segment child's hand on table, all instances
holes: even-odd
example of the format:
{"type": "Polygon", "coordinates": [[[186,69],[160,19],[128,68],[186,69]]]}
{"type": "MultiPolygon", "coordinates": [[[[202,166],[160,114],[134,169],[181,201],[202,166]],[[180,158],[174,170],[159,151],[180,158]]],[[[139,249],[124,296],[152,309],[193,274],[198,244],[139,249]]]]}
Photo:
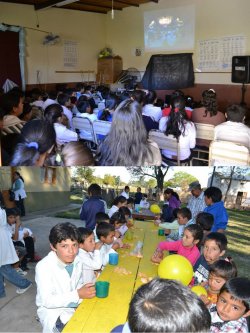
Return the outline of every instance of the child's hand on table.
{"type": "Polygon", "coordinates": [[[88,283],[84,285],[84,286],[77,290],[79,297],[79,298],[83,299],[87,299],[95,297],[96,293],[95,286],[93,283],[88,283]]]}

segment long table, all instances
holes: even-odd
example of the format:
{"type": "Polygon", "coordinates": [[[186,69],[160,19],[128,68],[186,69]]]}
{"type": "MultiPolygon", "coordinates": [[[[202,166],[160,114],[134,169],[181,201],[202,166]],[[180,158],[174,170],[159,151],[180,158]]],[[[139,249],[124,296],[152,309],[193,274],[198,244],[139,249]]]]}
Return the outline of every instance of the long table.
{"type": "Polygon", "coordinates": [[[130,243],[131,249],[119,249],[119,262],[117,266],[107,265],[99,277],[98,281],[110,281],[109,297],[105,298],[101,298],[85,299],[77,308],[75,313],[64,329],[62,333],[97,332],[110,332],[116,326],[126,322],[130,300],[137,288],[157,275],[157,265],[151,262],[150,258],[158,243],[164,239],[164,236],[158,236],[158,228],[154,224],[140,221],[136,221],[132,230],[134,234],[132,241],[123,240],[127,243],[130,243]],[[129,255],[135,247],[138,241],[143,241],[142,258],[129,255]]]}

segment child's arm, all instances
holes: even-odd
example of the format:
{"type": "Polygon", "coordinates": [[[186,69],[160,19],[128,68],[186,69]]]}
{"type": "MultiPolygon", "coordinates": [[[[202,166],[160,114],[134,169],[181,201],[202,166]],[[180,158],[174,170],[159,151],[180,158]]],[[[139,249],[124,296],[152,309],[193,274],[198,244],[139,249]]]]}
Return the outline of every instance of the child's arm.
{"type": "Polygon", "coordinates": [[[172,251],[176,251],[178,250],[180,241],[173,242],[169,242],[165,241],[159,243],[157,248],[152,257],[151,256],[151,261],[156,262],[154,263],[159,263],[163,258],[163,251],[165,250],[172,251]]]}
{"type": "MultiPolygon", "coordinates": [[[[57,282],[53,269],[49,269],[42,265],[36,265],[36,274],[35,279],[37,286],[37,306],[41,306],[45,307],[49,309],[54,309],[62,307],[68,307],[70,303],[74,303],[78,304],[81,297],[90,298],[95,296],[95,292],[93,284],[88,284],[82,287],[82,281],[79,281],[76,286],[76,288],[71,291],[63,292],[64,291],[59,292],[57,287],[60,281],[57,282]],[[89,286],[92,285],[92,288],[89,286]]],[[[59,281],[62,278],[58,277],[59,281]]]]}

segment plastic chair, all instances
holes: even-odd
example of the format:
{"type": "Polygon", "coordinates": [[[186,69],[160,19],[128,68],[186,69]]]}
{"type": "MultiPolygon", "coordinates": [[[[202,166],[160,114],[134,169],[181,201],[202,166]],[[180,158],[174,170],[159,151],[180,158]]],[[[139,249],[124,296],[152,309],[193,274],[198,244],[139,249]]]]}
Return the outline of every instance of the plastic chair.
{"type": "Polygon", "coordinates": [[[246,147],[242,145],[236,143],[225,141],[212,141],[209,148],[209,166],[234,165],[240,165],[249,166],[250,164],[250,160],[249,149],[246,147]]]}

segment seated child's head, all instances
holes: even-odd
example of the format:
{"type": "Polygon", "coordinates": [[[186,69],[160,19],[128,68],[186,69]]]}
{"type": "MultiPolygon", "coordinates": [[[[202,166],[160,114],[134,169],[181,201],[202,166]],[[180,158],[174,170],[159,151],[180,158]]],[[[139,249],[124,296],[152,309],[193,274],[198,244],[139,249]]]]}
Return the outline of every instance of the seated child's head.
{"type": "Polygon", "coordinates": [[[105,213],[101,212],[99,212],[96,214],[95,221],[96,219],[96,224],[99,224],[101,222],[109,223],[110,222],[109,215],[105,213]]]}
{"type": "Polygon", "coordinates": [[[126,224],[127,221],[124,214],[122,212],[118,211],[116,212],[111,216],[110,220],[110,224],[114,226],[116,228],[114,229],[119,229],[122,225],[126,224]]]}
{"type": "Polygon", "coordinates": [[[79,245],[80,248],[88,252],[93,252],[95,249],[95,239],[93,231],[91,229],[82,227],[79,227],[78,230],[80,234],[81,238],[79,245]]]}
{"type": "Polygon", "coordinates": [[[185,227],[182,239],[182,243],[184,247],[191,248],[196,245],[197,246],[201,241],[203,237],[203,232],[202,228],[199,225],[193,224],[186,227],[185,227]]]}
{"type": "Polygon", "coordinates": [[[131,218],[131,213],[130,209],[126,206],[122,206],[124,207],[120,207],[118,211],[119,212],[124,215],[124,216],[126,220],[130,218],[131,218]]]}
{"type": "Polygon", "coordinates": [[[78,252],[79,244],[81,238],[78,230],[76,226],[68,222],[66,223],[60,223],[54,226],[50,231],[49,238],[51,250],[55,252],[58,257],[63,263],[68,264],[73,262],[78,252]]]}
{"type": "Polygon", "coordinates": [[[204,192],[204,197],[206,205],[209,206],[217,202],[220,202],[222,198],[222,193],[220,189],[212,186],[212,187],[207,188],[204,192]]]}
{"type": "Polygon", "coordinates": [[[143,195],[142,193],[142,199],[143,201],[147,201],[148,196],[146,196],[148,195],[144,193],[143,195]]]}
{"type": "Polygon", "coordinates": [[[209,265],[213,264],[213,263],[221,258],[225,253],[227,246],[227,240],[226,236],[222,233],[216,232],[210,232],[206,237],[204,241],[204,243],[203,254],[205,259],[209,265]]]}
{"type": "Polygon", "coordinates": [[[114,239],[115,232],[115,228],[113,225],[103,222],[102,222],[98,224],[96,230],[96,234],[99,240],[105,244],[107,244],[109,245],[113,243],[114,239]]]}
{"type": "Polygon", "coordinates": [[[175,210],[174,208],[172,212],[174,219],[177,219],[177,215],[179,210],[179,208],[175,208],[175,210]]]}
{"type": "Polygon", "coordinates": [[[115,198],[113,204],[114,205],[118,207],[119,208],[123,206],[126,206],[127,204],[127,200],[126,198],[122,196],[119,196],[115,198]]]}
{"type": "Polygon", "coordinates": [[[218,260],[211,265],[209,271],[208,285],[209,289],[212,293],[219,293],[220,290],[226,281],[232,278],[237,277],[237,269],[235,264],[231,257],[227,257],[227,258],[218,260]]]}
{"type": "Polygon", "coordinates": [[[212,214],[205,212],[201,212],[197,214],[196,220],[196,224],[201,226],[204,232],[205,231],[211,231],[214,222],[214,218],[212,214]]]}
{"type": "Polygon", "coordinates": [[[128,317],[128,323],[131,332],[209,332],[211,321],[210,315],[206,307],[203,303],[189,288],[174,280],[156,278],[138,288],[130,303],[128,317]]]}
{"type": "Polygon", "coordinates": [[[101,194],[101,187],[97,184],[93,183],[95,184],[91,184],[88,188],[88,194],[91,196],[100,196],[101,194]]]}
{"type": "Polygon", "coordinates": [[[221,289],[216,306],[217,308],[217,312],[222,321],[229,321],[238,320],[242,317],[246,317],[250,315],[250,280],[246,278],[237,277],[230,279],[225,283],[221,289]]]}
{"type": "Polygon", "coordinates": [[[18,214],[17,213],[16,208],[6,208],[7,223],[10,225],[12,225],[16,223],[16,218],[18,214]]]}
{"type": "Polygon", "coordinates": [[[185,208],[180,208],[177,213],[177,217],[179,225],[186,225],[188,221],[192,218],[192,216],[191,212],[188,208],[184,207],[185,208]]]}
{"type": "Polygon", "coordinates": [[[134,208],[134,199],[130,197],[127,199],[127,206],[128,208],[133,210],[134,208]]]}

